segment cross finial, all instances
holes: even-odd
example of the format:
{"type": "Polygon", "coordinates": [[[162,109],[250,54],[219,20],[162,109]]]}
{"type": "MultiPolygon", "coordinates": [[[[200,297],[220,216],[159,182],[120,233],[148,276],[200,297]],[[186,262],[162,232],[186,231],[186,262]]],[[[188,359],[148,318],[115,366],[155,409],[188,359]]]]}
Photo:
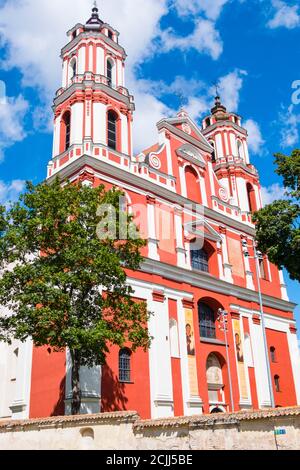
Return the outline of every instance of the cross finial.
{"type": "Polygon", "coordinates": [[[216,92],[216,97],[220,97],[219,90],[219,84],[216,80],[213,85],[214,85],[216,92]]]}
{"type": "Polygon", "coordinates": [[[187,98],[186,97],[183,93],[183,92],[178,90],[175,94],[176,94],[179,100],[179,107],[180,111],[182,111],[184,107],[187,102],[187,98]]]}

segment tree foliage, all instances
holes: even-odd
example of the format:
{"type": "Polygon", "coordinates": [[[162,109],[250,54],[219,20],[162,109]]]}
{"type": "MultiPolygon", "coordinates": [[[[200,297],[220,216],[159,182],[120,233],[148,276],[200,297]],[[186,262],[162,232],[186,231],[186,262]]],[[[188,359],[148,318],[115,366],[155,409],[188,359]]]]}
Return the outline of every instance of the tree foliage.
{"type": "Polygon", "coordinates": [[[285,198],[274,202],[266,206],[254,215],[254,220],[256,223],[257,234],[256,236],[259,250],[268,254],[270,261],[276,264],[280,269],[286,268],[292,279],[300,281],[300,227],[299,223],[300,219],[300,188],[299,184],[300,168],[300,150],[294,150],[290,156],[279,154],[275,154],[275,163],[277,167],[276,173],[283,177],[283,183],[286,190],[285,198]]]}
{"type": "Polygon", "coordinates": [[[120,205],[121,191],[114,189],[105,192],[104,186],[93,188],[71,184],[62,185],[58,179],[52,185],[45,183],[35,186],[27,182],[27,190],[9,210],[0,209],[0,266],[2,273],[0,280],[0,305],[7,306],[11,313],[0,317],[0,339],[9,342],[14,338],[24,341],[30,336],[36,346],[49,345],[55,352],[69,348],[72,359],[73,414],[77,414],[80,408],[79,366],[92,366],[104,364],[110,345],[122,346],[129,343],[132,351],[139,347],[148,348],[150,339],[147,328],[148,315],[145,303],[135,303],[132,298],[133,291],[126,283],[126,269],[138,270],[142,260],[140,249],[146,243],[138,237],[119,241],[120,221],[125,216],[126,227],[132,227],[132,219],[120,205]],[[104,225],[108,212],[97,210],[105,204],[116,209],[116,239],[107,238],[101,239],[96,234],[99,224],[104,225]]]}

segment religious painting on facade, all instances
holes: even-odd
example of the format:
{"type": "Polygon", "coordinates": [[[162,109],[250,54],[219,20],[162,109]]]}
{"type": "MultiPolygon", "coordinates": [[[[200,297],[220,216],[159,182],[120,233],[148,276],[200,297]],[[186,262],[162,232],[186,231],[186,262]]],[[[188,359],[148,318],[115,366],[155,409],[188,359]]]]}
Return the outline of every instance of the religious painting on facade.
{"type": "Polygon", "coordinates": [[[196,358],[195,351],[195,347],[194,324],[193,313],[192,309],[185,309],[185,314],[186,336],[187,349],[188,361],[188,370],[189,378],[190,396],[198,396],[199,394],[197,372],[196,358]]]}
{"type": "Polygon", "coordinates": [[[233,329],[235,341],[235,345],[237,364],[239,382],[240,394],[241,399],[247,400],[249,398],[248,395],[245,366],[244,361],[244,355],[242,338],[240,326],[240,320],[233,320],[233,329]]]}
{"type": "Polygon", "coordinates": [[[195,356],[195,348],[194,333],[192,327],[188,322],[186,325],[186,336],[187,348],[187,352],[188,356],[195,356]]]}

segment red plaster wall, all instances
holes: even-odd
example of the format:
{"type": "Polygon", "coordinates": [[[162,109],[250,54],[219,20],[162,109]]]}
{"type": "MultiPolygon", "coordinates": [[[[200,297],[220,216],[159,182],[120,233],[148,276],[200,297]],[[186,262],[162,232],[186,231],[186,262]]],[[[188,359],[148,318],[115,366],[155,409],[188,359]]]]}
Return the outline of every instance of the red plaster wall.
{"type": "Polygon", "coordinates": [[[271,373],[274,393],[275,405],[278,406],[293,406],[297,403],[291,363],[289,352],[288,342],[286,333],[268,329],[266,330],[268,347],[269,351],[272,346],[276,348],[276,362],[273,363],[269,354],[270,359],[271,373]],[[276,392],[275,388],[274,379],[275,374],[280,377],[281,392],[276,392]]]}
{"type": "Polygon", "coordinates": [[[34,418],[64,415],[65,406],[64,402],[65,396],[66,352],[53,353],[49,354],[47,347],[33,347],[33,353],[30,402],[30,418],[34,418]]]}

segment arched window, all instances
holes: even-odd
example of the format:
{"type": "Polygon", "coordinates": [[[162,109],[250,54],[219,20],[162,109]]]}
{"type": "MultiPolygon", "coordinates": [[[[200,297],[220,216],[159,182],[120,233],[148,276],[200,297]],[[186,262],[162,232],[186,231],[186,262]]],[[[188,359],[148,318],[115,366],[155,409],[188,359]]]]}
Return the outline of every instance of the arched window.
{"type": "Polygon", "coordinates": [[[210,145],[212,146],[214,150],[212,154],[212,162],[215,162],[216,160],[216,155],[215,142],[213,141],[209,141],[210,145]]]}
{"type": "Polygon", "coordinates": [[[277,362],[276,359],[276,351],[275,347],[272,346],[270,349],[271,362],[275,363],[277,362]]]}
{"type": "Polygon", "coordinates": [[[69,86],[72,82],[72,79],[76,76],[77,72],[77,61],[76,57],[73,57],[69,63],[68,72],[68,76],[69,86]]]}
{"type": "Polygon", "coordinates": [[[203,249],[195,250],[191,249],[191,261],[192,269],[193,269],[204,272],[209,272],[208,260],[208,256],[207,252],[203,249]]]}
{"type": "Polygon", "coordinates": [[[238,140],[237,143],[238,157],[242,159],[243,157],[242,145],[241,141],[238,140]]]}
{"type": "Polygon", "coordinates": [[[281,391],[280,384],[280,377],[277,375],[274,376],[275,388],[276,392],[280,392],[281,391]]]}
{"type": "Polygon", "coordinates": [[[108,114],[108,147],[112,149],[116,150],[117,146],[117,116],[113,111],[109,111],[108,114]]]}
{"type": "Polygon", "coordinates": [[[120,350],[119,355],[119,381],[122,382],[131,382],[131,352],[129,349],[125,348],[120,350]]]}
{"type": "Polygon", "coordinates": [[[107,61],[107,73],[108,85],[111,86],[112,86],[113,78],[113,64],[111,60],[109,58],[107,61]]]}
{"type": "Polygon", "coordinates": [[[177,321],[174,319],[170,319],[169,325],[170,337],[170,345],[171,357],[175,358],[179,358],[179,349],[178,334],[178,330],[177,321]]]}
{"type": "Polygon", "coordinates": [[[198,316],[200,333],[200,337],[204,338],[208,338],[215,339],[216,337],[215,315],[212,309],[207,305],[203,303],[199,302],[198,307],[198,316]]]}
{"type": "Polygon", "coordinates": [[[68,111],[63,115],[61,125],[61,153],[65,151],[70,147],[71,127],[71,115],[69,111],[68,111]]]}
{"type": "Polygon", "coordinates": [[[75,59],[72,65],[73,77],[75,77],[77,72],[77,64],[75,59]]]}
{"type": "Polygon", "coordinates": [[[210,126],[210,118],[206,118],[205,121],[206,127],[210,126]]]}
{"type": "Polygon", "coordinates": [[[247,187],[248,202],[249,208],[249,212],[254,212],[257,210],[256,203],[255,192],[253,186],[249,183],[248,182],[247,187]]]}
{"type": "Polygon", "coordinates": [[[108,30],[108,38],[112,40],[113,40],[113,34],[111,30],[108,30]]]}

